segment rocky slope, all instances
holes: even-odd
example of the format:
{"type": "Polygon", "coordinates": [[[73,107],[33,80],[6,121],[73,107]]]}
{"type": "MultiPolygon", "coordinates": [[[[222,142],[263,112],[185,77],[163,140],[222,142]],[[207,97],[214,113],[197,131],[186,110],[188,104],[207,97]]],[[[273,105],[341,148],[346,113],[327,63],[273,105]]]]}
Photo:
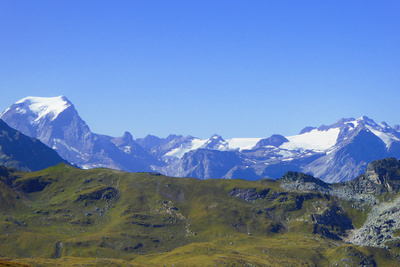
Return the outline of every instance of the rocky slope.
{"type": "Polygon", "coordinates": [[[352,206],[363,211],[368,211],[367,216],[361,227],[350,231],[345,239],[347,242],[362,246],[372,246],[388,248],[389,246],[396,247],[400,244],[400,239],[396,230],[400,229],[400,198],[399,194],[400,188],[400,162],[394,158],[388,158],[381,160],[375,161],[369,164],[366,172],[355,179],[351,181],[343,183],[331,185],[313,177],[305,174],[289,172],[282,179],[281,187],[289,191],[308,192],[316,191],[336,197],[340,199],[352,202],[352,206]]]}
{"type": "Polygon", "coordinates": [[[31,138],[9,127],[4,121],[0,120],[0,165],[13,168],[24,171],[35,171],[43,169],[66,161],[61,158],[56,152],[48,147],[40,141],[34,138],[31,138]]]}

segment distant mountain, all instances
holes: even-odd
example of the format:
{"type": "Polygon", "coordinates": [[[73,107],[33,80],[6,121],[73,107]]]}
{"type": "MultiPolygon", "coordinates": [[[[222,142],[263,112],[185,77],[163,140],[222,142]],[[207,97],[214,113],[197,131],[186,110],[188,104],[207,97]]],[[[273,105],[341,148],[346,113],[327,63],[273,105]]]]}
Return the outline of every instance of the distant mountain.
{"type": "Polygon", "coordinates": [[[378,124],[365,116],[359,119],[342,119],[330,126],[322,126],[318,128],[307,128],[298,135],[286,138],[290,141],[277,146],[268,146],[256,149],[248,153],[253,156],[257,152],[265,158],[264,162],[269,165],[263,171],[262,176],[278,176],[289,170],[287,166],[295,170],[311,174],[327,182],[337,182],[350,180],[364,172],[368,162],[379,159],[392,156],[399,157],[400,133],[393,128],[389,127],[386,123],[378,124]],[[271,162],[271,158],[278,157],[281,156],[277,162],[271,162]],[[277,156],[273,155],[274,152],[277,156]]]}
{"type": "Polygon", "coordinates": [[[63,96],[50,98],[28,97],[17,102],[4,112],[0,117],[12,127],[29,136],[37,138],[50,147],[55,149],[63,158],[83,168],[104,167],[134,172],[141,171],[156,171],[167,175],[179,177],[188,176],[202,179],[211,178],[241,178],[253,180],[263,178],[278,178],[288,171],[297,171],[310,174],[327,182],[337,182],[351,180],[365,171],[368,162],[388,157],[400,158],[400,126],[396,125],[391,127],[384,122],[378,124],[368,117],[341,119],[332,125],[316,127],[305,127],[298,135],[286,136],[276,134],[266,138],[240,138],[224,139],[218,135],[214,135],[207,139],[202,139],[191,136],[171,135],[165,138],[150,135],[135,140],[128,131],[121,137],[113,137],[91,133],[88,125],[80,118],[72,103],[63,96]]]}
{"type": "Polygon", "coordinates": [[[63,96],[49,98],[39,97],[27,97],[15,103],[1,115],[1,118],[12,127],[29,136],[37,138],[50,147],[57,151],[61,157],[83,168],[89,168],[104,167],[135,172],[138,171],[152,171],[151,164],[157,162],[147,151],[138,146],[128,134],[121,138],[112,138],[92,133],[88,125],[81,119],[73,105],[67,98],[63,96]]]}
{"type": "Polygon", "coordinates": [[[34,138],[31,138],[11,128],[2,120],[0,120],[0,165],[2,166],[9,167],[24,171],[35,171],[39,170],[65,162],[56,152],[48,147],[40,141],[34,138]]]}
{"type": "Polygon", "coordinates": [[[180,177],[190,177],[201,178],[205,179],[225,176],[230,170],[236,166],[242,165],[243,163],[238,154],[232,151],[223,151],[204,149],[196,149],[184,154],[184,155],[179,163],[179,166],[176,175],[180,177]]]}
{"type": "Polygon", "coordinates": [[[239,178],[231,173],[246,169],[247,175],[241,173],[243,179],[270,178],[279,178],[288,171],[296,171],[308,173],[327,182],[334,182],[347,181],[353,179],[365,171],[368,162],[388,157],[400,158],[400,137],[399,126],[390,127],[385,123],[378,124],[365,116],[358,119],[342,119],[329,126],[323,125],[319,127],[306,127],[297,135],[285,137],[281,135],[275,134],[267,138],[236,138],[225,140],[221,136],[215,135],[208,139],[202,139],[191,137],[176,136],[172,135],[165,139],[150,136],[136,141],[140,144],[150,144],[149,139],[153,140],[153,146],[146,148],[161,160],[168,162],[168,167],[158,168],[160,172],[173,176],[187,176],[201,178],[215,177],[220,178],[239,178]],[[235,152],[240,160],[226,160],[232,155],[226,152],[235,152]],[[204,149],[210,151],[206,156],[204,149]],[[216,151],[222,152],[217,155],[216,151]]]}

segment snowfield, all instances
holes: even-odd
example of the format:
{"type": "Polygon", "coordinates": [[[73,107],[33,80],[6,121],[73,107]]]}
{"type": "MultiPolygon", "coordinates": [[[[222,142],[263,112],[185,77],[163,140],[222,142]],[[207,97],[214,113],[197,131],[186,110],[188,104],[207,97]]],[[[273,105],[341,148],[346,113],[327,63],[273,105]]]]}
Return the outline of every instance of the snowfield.
{"type": "Polygon", "coordinates": [[[340,128],[333,128],[326,131],[320,131],[315,129],[309,132],[303,134],[286,137],[290,142],[283,143],[280,147],[281,149],[294,150],[300,151],[303,150],[313,150],[317,152],[324,152],[326,151],[336,144],[337,139],[340,132],[340,128]]]}
{"type": "Polygon", "coordinates": [[[263,138],[233,138],[227,140],[229,149],[238,149],[240,150],[251,149],[263,138]]]}

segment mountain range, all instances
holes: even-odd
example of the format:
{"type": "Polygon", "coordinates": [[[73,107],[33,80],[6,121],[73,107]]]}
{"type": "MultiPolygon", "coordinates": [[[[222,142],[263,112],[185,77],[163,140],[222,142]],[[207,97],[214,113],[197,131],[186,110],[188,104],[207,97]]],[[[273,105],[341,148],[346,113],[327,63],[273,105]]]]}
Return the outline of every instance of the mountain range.
{"type": "Polygon", "coordinates": [[[330,126],[306,127],[296,136],[273,135],[267,138],[236,138],[225,140],[216,134],[207,139],[171,135],[166,138],[152,136],[136,139],[127,131],[120,137],[95,134],[80,117],[71,102],[62,96],[53,98],[28,97],[17,102],[0,115],[0,266],[163,266],[167,265],[188,266],[400,266],[400,163],[399,158],[400,127],[375,122],[367,117],[356,119],[342,119],[330,126]],[[208,180],[168,177],[157,172],[179,177],[194,177],[208,180]]]}
{"type": "Polygon", "coordinates": [[[42,97],[27,97],[16,102],[0,115],[1,119],[11,127],[30,137],[36,138],[57,152],[64,159],[84,169],[103,167],[132,172],[156,172],[175,177],[191,177],[203,179],[213,178],[257,180],[263,178],[279,178],[288,171],[294,171],[306,173],[330,183],[348,181],[365,172],[367,164],[372,161],[388,157],[400,158],[400,126],[396,125],[391,127],[384,122],[378,124],[368,117],[341,119],[329,126],[323,125],[319,127],[305,127],[298,135],[286,136],[275,134],[266,138],[234,138],[225,140],[220,135],[214,135],[207,139],[202,139],[190,136],[173,135],[163,138],[150,135],[136,139],[127,131],[120,137],[114,137],[93,133],[85,122],[79,115],[73,104],[64,96],[46,98],[42,97]]]}

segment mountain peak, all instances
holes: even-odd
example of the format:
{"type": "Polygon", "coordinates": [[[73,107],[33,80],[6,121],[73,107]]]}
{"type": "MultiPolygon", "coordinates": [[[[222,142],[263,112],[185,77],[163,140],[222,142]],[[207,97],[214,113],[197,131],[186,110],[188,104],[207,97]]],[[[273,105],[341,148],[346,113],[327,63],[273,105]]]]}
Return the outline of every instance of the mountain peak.
{"type": "Polygon", "coordinates": [[[363,116],[358,119],[363,120],[372,120],[370,118],[364,115],[365,116],[363,116]]]}
{"type": "Polygon", "coordinates": [[[316,129],[316,127],[308,126],[304,128],[300,131],[299,135],[300,133],[300,135],[311,131],[315,129],[316,129]]]}
{"type": "Polygon", "coordinates": [[[362,116],[359,120],[358,118],[358,121],[362,121],[368,125],[373,126],[378,126],[378,124],[373,120],[366,116],[362,116]]]}
{"type": "Polygon", "coordinates": [[[122,139],[125,141],[129,141],[129,142],[133,141],[133,137],[131,133],[127,131],[125,131],[124,136],[123,134],[122,139]]]}
{"type": "Polygon", "coordinates": [[[214,134],[203,144],[202,148],[205,148],[215,150],[224,150],[224,147],[227,145],[226,142],[220,135],[214,134]]]}
{"type": "Polygon", "coordinates": [[[72,105],[72,104],[65,96],[61,95],[56,97],[37,97],[31,96],[21,99],[14,104],[18,105],[17,110],[20,113],[25,113],[29,110],[36,115],[35,121],[39,121],[40,119],[49,115],[51,116],[51,120],[53,120],[63,111],[72,105]]]}
{"type": "Polygon", "coordinates": [[[211,136],[209,140],[220,140],[224,141],[224,140],[220,135],[216,134],[215,134],[211,136]]]}

